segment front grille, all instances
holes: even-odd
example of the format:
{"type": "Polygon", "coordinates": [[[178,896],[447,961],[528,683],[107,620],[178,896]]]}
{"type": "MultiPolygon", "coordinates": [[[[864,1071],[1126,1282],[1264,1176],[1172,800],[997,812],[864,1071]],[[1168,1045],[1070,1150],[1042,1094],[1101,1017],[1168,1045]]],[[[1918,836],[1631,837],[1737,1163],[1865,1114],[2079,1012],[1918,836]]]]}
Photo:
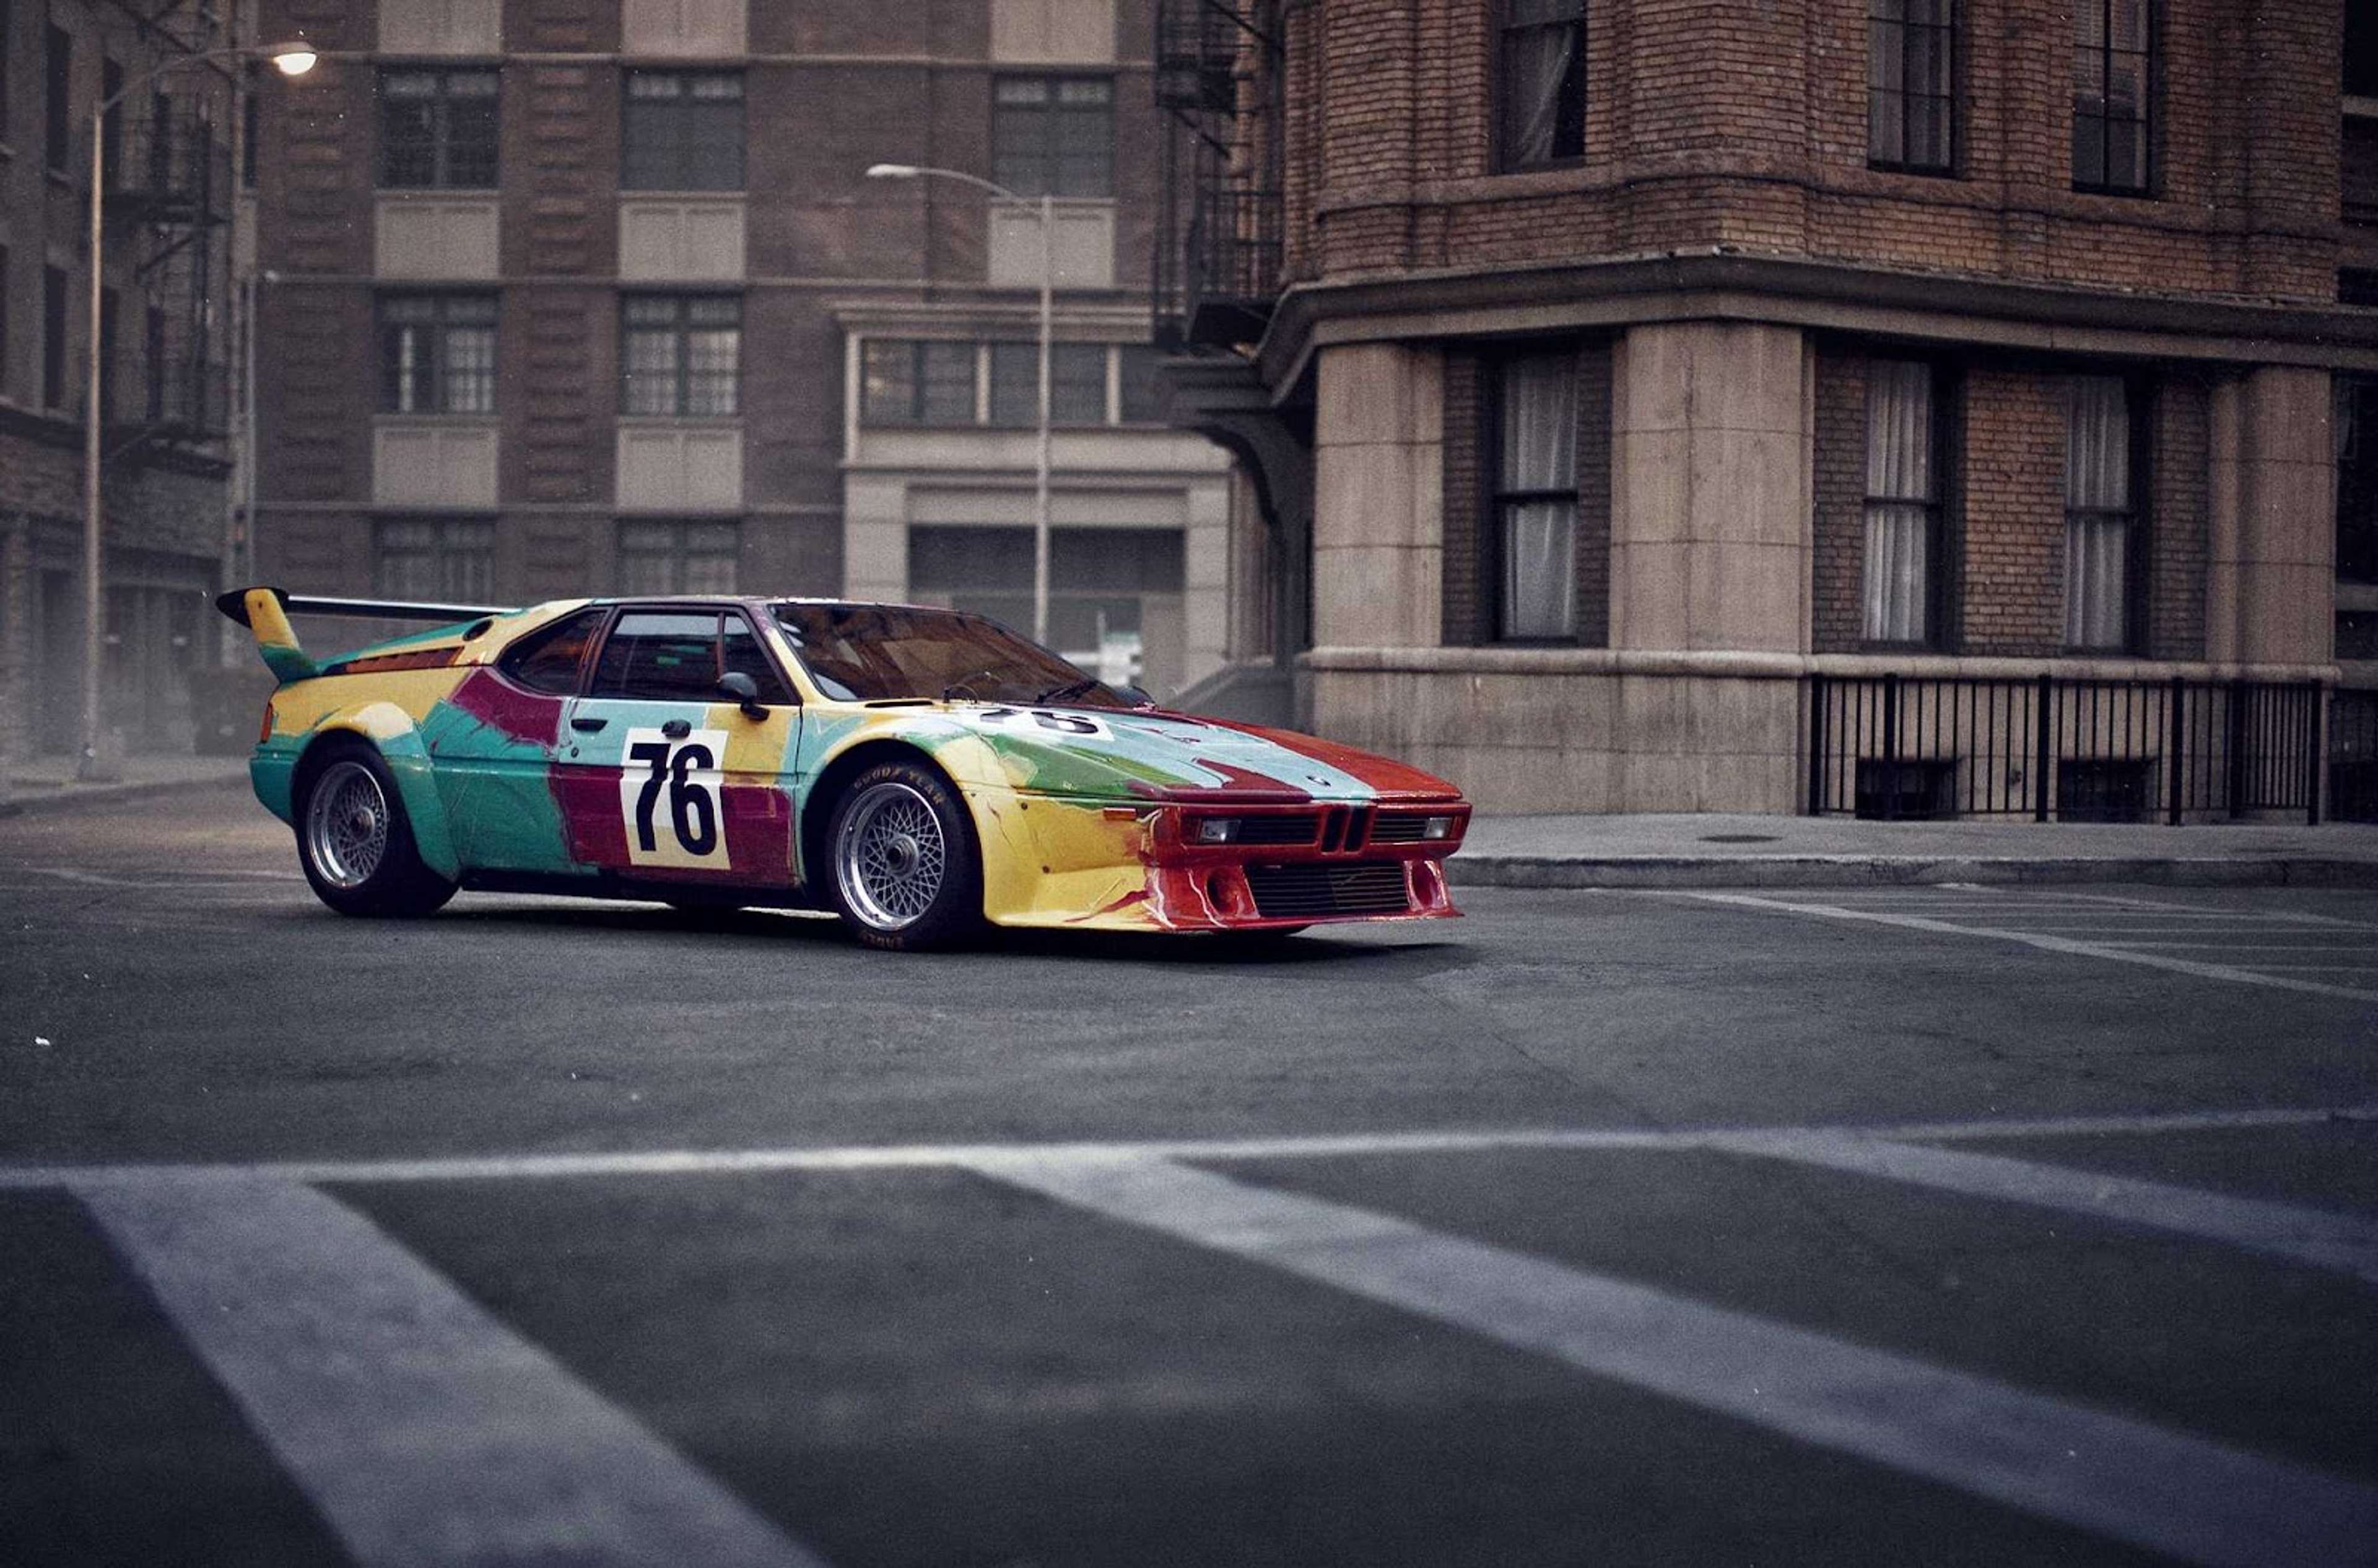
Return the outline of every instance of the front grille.
{"type": "Polygon", "coordinates": [[[1401,913],[1410,908],[1403,864],[1390,861],[1332,865],[1320,863],[1248,868],[1246,876],[1260,916],[1267,918],[1292,918],[1339,915],[1401,913]]]}
{"type": "Polygon", "coordinates": [[[1241,819],[1235,843],[1255,845],[1305,845],[1313,843],[1316,833],[1316,818],[1308,812],[1278,815],[1251,815],[1241,819]]]}
{"type": "Polygon", "coordinates": [[[1423,815],[1383,815],[1377,818],[1372,832],[1371,842],[1377,844],[1406,844],[1423,842],[1427,818],[1423,815]]]}

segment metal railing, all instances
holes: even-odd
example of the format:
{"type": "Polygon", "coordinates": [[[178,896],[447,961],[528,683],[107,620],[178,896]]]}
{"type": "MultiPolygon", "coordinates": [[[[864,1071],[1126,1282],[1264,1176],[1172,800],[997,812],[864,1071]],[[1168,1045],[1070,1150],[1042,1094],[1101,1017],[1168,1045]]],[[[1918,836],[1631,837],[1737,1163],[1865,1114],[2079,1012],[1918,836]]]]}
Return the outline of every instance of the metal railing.
{"type": "Polygon", "coordinates": [[[1880,676],[1811,676],[1807,810],[1881,818],[2026,816],[2036,821],[2188,821],[2300,811],[2310,824],[2320,821],[2326,695],[2321,684],[2227,681],[1880,676]]]}
{"type": "Polygon", "coordinates": [[[2332,820],[2346,821],[2378,821],[2378,689],[2339,689],[2333,694],[2330,709],[2328,808],[2332,820]]]}

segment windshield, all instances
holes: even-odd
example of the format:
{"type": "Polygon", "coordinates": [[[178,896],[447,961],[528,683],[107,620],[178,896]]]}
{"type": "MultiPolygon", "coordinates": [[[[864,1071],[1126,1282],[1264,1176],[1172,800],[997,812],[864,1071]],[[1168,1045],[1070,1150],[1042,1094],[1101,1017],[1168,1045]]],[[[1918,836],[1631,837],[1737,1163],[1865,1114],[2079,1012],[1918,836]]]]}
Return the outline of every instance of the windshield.
{"type": "Polygon", "coordinates": [[[1112,709],[1129,704],[1077,667],[988,619],[959,612],[902,606],[789,603],[773,605],[773,612],[823,694],[834,700],[865,701],[907,699],[951,699],[1016,704],[1051,703],[1112,709]]]}

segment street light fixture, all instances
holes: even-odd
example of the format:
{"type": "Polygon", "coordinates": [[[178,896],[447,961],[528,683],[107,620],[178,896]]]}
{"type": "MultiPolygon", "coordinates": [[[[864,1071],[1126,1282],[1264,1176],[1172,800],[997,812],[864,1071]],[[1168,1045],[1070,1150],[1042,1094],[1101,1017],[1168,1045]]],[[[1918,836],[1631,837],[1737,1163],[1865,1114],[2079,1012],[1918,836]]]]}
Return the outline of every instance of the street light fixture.
{"type": "MultiPolygon", "coordinates": [[[[1045,192],[1039,197],[1041,257],[1039,321],[1033,615],[1033,640],[1045,645],[1049,640],[1051,537],[1051,452],[1053,263],[1053,196],[1045,192]]],[[[880,162],[866,169],[866,177],[883,179],[945,178],[970,185],[998,199],[1020,205],[1030,199],[996,183],[959,170],[880,162]]]]}
{"type": "Polygon", "coordinates": [[[84,647],[80,748],[76,776],[88,782],[107,776],[107,765],[101,760],[101,667],[103,646],[102,540],[103,510],[101,485],[102,442],[101,392],[103,364],[101,321],[102,315],[106,115],[132,92],[173,70],[191,65],[236,58],[268,58],[284,77],[295,78],[312,69],[319,57],[311,46],[299,41],[266,46],[239,46],[169,57],[96,102],[90,114],[91,159],[89,200],[89,338],[84,413],[84,647]]]}

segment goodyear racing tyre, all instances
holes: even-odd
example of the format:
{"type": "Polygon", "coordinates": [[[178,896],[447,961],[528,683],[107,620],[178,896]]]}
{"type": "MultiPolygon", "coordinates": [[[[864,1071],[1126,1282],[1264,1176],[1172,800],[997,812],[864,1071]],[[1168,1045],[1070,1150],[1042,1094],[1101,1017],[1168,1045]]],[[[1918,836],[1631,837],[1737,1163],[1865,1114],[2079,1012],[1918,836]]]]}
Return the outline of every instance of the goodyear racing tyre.
{"type": "Polygon", "coordinates": [[[295,807],[296,832],[301,867],[321,902],[344,915],[414,917],[434,912],[450,898],[456,887],[421,861],[392,773],[376,751],[361,742],[341,745],[308,772],[295,807]]]}
{"type": "Polygon", "coordinates": [[[896,760],[871,768],[853,780],[837,803],[828,832],[832,900],[843,922],[859,940],[871,946],[905,952],[948,944],[973,934],[982,923],[980,857],[967,809],[952,786],[936,771],[918,763],[896,760]]]}

